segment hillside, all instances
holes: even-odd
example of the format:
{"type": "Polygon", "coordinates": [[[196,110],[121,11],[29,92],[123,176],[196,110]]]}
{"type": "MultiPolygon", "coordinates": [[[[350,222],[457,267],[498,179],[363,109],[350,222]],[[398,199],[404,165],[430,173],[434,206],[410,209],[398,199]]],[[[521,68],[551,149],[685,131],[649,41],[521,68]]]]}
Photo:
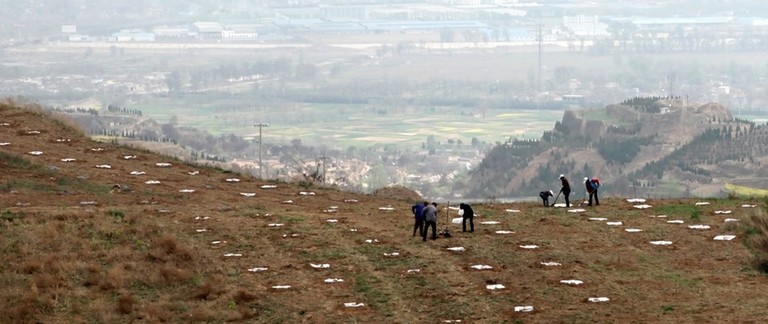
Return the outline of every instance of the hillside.
{"type": "MultiPolygon", "coordinates": [[[[541,141],[513,141],[499,145],[493,149],[471,175],[469,196],[489,197],[530,196],[543,189],[559,190],[558,175],[565,174],[574,183],[579,183],[583,177],[598,177],[607,185],[606,192],[613,195],[639,195],[645,197],[705,197],[725,195],[725,184],[735,182],[739,185],[761,187],[767,185],[765,179],[754,176],[766,172],[768,127],[733,118],[723,106],[711,104],[688,108],[682,99],[657,98],[637,98],[599,110],[566,111],[553,130],[544,134],[541,141]]],[[[584,193],[578,185],[579,195],[584,193]]]]}
{"type": "Polygon", "coordinates": [[[460,226],[442,221],[455,212],[442,202],[439,228],[449,228],[454,236],[426,242],[412,236],[411,201],[396,199],[413,193],[394,188],[379,195],[361,195],[308,184],[304,187],[260,180],[214,168],[188,164],[149,151],[92,141],[69,125],[33,107],[19,108],[5,102],[0,105],[0,260],[0,323],[161,322],[181,323],[204,322],[410,323],[455,321],[487,323],[508,322],[676,322],[745,322],[768,318],[764,305],[768,293],[762,288],[768,280],[759,270],[765,259],[760,246],[767,234],[765,201],[733,199],[707,199],[707,206],[694,200],[650,200],[650,209],[639,209],[622,199],[603,199],[601,207],[587,210],[542,207],[535,203],[499,204],[492,201],[474,206],[477,215],[475,233],[460,233],[460,226]],[[733,241],[712,240],[719,234],[737,235],[733,241]],[[582,285],[565,284],[561,280],[583,280],[582,285]],[[671,245],[652,245],[657,240],[671,240],[671,245]],[[711,226],[705,230],[686,227],[694,224],[711,226]],[[667,219],[679,219],[686,224],[667,223],[667,219]],[[476,265],[488,265],[491,269],[475,270],[476,265]]]}

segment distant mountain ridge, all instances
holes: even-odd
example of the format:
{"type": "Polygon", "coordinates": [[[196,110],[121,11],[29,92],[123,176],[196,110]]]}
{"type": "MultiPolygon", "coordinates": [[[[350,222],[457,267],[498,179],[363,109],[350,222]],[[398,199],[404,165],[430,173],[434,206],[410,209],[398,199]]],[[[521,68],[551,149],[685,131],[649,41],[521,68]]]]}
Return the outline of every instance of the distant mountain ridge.
{"type": "Polygon", "coordinates": [[[741,185],[762,187],[767,181],[758,176],[766,173],[768,127],[744,120],[735,119],[723,105],[709,104],[689,108],[681,98],[647,98],[637,98],[596,110],[564,111],[562,121],[556,123],[554,129],[545,133],[540,141],[511,141],[495,147],[472,173],[467,195],[481,197],[531,196],[544,189],[559,190],[558,174],[565,174],[578,193],[584,191],[581,181],[584,177],[599,177],[607,186],[603,188],[605,195],[639,195],[663,197],[696,196],[723,196],[725,184],[736,182],[741,185]]]}

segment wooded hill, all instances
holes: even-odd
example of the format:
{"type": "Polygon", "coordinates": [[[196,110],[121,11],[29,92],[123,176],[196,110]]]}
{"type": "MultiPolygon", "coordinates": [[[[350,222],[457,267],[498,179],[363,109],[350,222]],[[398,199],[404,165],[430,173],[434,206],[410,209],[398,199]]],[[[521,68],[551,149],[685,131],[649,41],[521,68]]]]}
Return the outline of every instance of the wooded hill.
{"type": "Polygon", "coordinates": [[[597,110],[566,111],[561,121],[556,123],[553,130],[546,132],[539,141],[525,141],[513,140],[495,147],[471,174],[468,196],[487,197],[507,197],[530,196],[544,189],[560,190],[558,174],[566,174],[578,198],[583,192],[581,181],[585,176],[601,178],[603,195],[638,195],[658,197],[701,196],[721,196],[727,194],[723,188],[726,183],[760,187],[765,186],[765,180],[755,176],[766,172],[768,133],[767,125],[757,125],[753,122],[734,118],[726,108],[718,104],[685,107],[685,99],[649,97],[629,100],[597,110]]]}

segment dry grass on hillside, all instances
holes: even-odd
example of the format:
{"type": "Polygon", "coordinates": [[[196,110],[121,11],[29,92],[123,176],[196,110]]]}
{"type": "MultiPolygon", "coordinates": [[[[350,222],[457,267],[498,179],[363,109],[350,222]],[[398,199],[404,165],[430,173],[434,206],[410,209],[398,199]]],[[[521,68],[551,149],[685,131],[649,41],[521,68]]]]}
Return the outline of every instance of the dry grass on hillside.
{"type": "Polygon", "coordinates": [[[454,237],[425,242],[412,235],[411,200],[347,193],[320,187],[303,188],[284,183],[260,180],[218,169],[190,165],[142,150],[89,141],[63,124],[36,113],[7,106],[0,106],[0,142],[11,144],[0,147],[0,283],[0,323],[153,322],[207,322],[410,323],[452,320],[486,323],[516,322],[639,323],[747,322],[768,319],[765,303],[767,278],[752,261],[766,251],[765,203],[733,199],[707,199],[708,205],[695,205],[696,200],[651,200],[649,209],[638,209],[621,199],[607,199],[579,214],[529,203],[513,204],[475,204],[475,233],[461,233],[459,225],[446,223],[457,211],[442,208],[439,228],[450,228],[454,237]],[[736,234],[732,241],[715,241],[714,235],[736,234]],[[609,297],[608,303],[589,303],[589,297],[609,297]],[[569,279],[583,280],[583,285],[571,286],[560,282],[569,279]],[[515,312],[515,306],[533,306],[533,312],[515,312]],[[472,265],[490,265],[490,270],[473,270],[472,265]],[[672,245],[652,245],[657,240],[671,240],[672,245]],[[706,224],[710,229],[692,229],[687,226],[706,224]],[[486,289],[491,283],[505,286],[499,290],[486,289]],[[612,226],[596,217],[623,223],[612,226]],[[362,307],[346,307],[344,303],[362,303],[362,307]],[[453,252],[449,247],[463,247],[465,251],[453,252]],[[545,266],[543,262],[559,262],[558,266],[545,266]],[[45,152],[37,156],[27,153],[34,150],[45,152]]]}

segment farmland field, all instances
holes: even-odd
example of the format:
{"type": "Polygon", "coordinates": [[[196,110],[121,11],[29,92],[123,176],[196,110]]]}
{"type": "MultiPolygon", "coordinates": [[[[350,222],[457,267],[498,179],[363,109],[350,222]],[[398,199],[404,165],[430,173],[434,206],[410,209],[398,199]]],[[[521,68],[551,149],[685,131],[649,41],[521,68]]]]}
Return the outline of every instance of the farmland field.
{"type": "Polygon", "coordinates": [[[419,146],[431,135],[443,143],[449,139],[459,139],[468,144],[474,136],[485,142],[505,141],[510,137],[538,139],[544,131],[552,129],[556,121],[561,121],[562,111],[533,110],[486,109],[484,119],[481,112],[468,108],[442,108],[431,110],[424,108],[408,107],[382,114],[360,105],[322,105],[294,104],[286,106],[251,108],[229,108],[217,107],[216,103],[200,104],[194,108],[169,102],[159,102],[151,105],[136,106],[146,115],[161,122],[166,122],[173,116],[177,116],[179,125],[193,127],[216,134],[233,134],[249,137],[258,136],[258,129],[252,125],[258,122],[269,122],[269,127],[262,130],[265,142],[287,143],[299,137],[304,143],[327,145],[331,147],[345,148],[351,145],[366,146],[377,144],[401,144],[408,147],[419,146]]]}

